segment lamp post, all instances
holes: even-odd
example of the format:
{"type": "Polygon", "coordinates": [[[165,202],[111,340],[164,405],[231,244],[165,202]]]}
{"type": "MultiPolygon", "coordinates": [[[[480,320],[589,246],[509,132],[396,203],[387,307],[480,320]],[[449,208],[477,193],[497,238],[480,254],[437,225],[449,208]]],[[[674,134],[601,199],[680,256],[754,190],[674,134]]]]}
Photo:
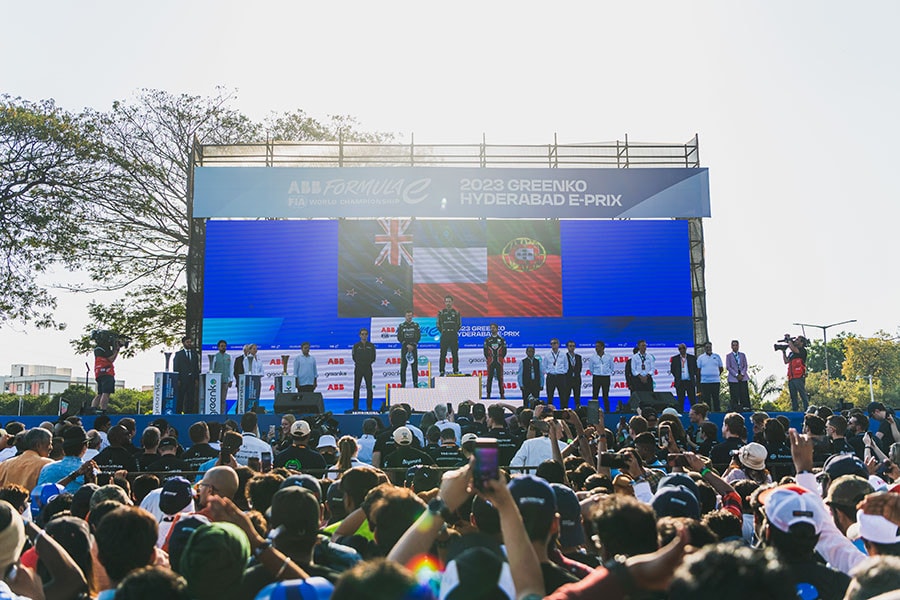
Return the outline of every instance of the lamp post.
{"type": "Polygon", "coordinates": [[[819,328],[823,330],[825,364],[827,388],[830,393],[830,373],[828,361],[827,336],[827,329],[836,326],[856,322],[856,319],[843,321],[826,325],[821,325],[798,323],[793,323],[795,326],[819,328]]]}

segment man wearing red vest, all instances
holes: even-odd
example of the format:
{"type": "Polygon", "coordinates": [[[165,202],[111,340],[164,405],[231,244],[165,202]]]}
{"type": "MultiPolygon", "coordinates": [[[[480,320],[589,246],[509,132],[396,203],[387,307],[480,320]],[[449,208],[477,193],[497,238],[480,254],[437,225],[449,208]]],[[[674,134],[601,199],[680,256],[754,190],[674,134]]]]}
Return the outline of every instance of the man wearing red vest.
{"type": "Polygon", "coordinates": [[[782,347],[783,361],[788,367],[788,382],[792,408],[795,412],[799,410],[799,401],[802,401],[802,408],[805,412],[809,405],[809,399],[805,388],[807,349],[808,341],[803,335],[792,339],[786,333],[785,340],[788,348],[782,347]],[[790,353],[786,353],[789,348],[790,353]]]}

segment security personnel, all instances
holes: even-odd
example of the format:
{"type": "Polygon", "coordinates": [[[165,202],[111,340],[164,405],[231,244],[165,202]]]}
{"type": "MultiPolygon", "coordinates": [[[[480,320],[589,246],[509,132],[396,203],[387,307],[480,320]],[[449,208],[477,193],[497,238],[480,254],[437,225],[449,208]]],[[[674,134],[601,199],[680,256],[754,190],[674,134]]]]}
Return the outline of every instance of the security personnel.
{"type": "Polygon", "coordinates": [[[498,326],[495,322],[490,325],[490,331],[491,335],[485,339],[483,352],[486,360],[487,370],[487,399],[491,398],[492,381],[496,377],[498,383],[500,398],[505,400],[505,393],[503,377],[504,359],[507,353],[507,348],[505,340],[498,333],[498,326]]]}
{"type": "Polygon", "coordinates": [[[364,378],[367,388],[367,394],[366,399],[367,411],[372,411],[373,396],[372,381],[373,370],[372,366],[376,359],[376,348],[368,339],[368,330],[364,328],[359,331],[360,341],[355,344],[352,349],[352,359],[354,363],[354,380],[353,403],[353,412],[359,411],[359,400],[361,385],[364,378]]]}
{"type": "Polygon", "coordinates": [[[437,316],[437,326],[440,332],[440,375],[445,376],[446,355],[449,348],[452,355],[453,374],[459,374],[459,365],[458,354],[459,344],[458,333],[461,327],[461,317],[459,312],[453,308],[453,297],[449,295],[444,297],[445,308],[440,311],[437,316]]]}
{"type": "Polygon", "coordinates": [[[401,345],[401,356],[400,379],[401,387],[405,387],[406,381],[406,373],[407,365],[411,363],[412,367],[412,377],[413,387],[417,387],[418,379],[418,367],[417,346],[421,338],[421,332],[418,323],[412,322],[413,312],[408,310],[405,314],[405,321],[400,324],[397,329],[397,338],[401,345]]]}

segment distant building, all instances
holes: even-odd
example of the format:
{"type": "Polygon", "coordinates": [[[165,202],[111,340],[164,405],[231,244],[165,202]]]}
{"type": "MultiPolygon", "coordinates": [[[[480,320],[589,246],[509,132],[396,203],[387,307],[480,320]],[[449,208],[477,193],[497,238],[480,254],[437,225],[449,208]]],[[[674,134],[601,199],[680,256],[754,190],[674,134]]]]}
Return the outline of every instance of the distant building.
{"type": "MultiPolygon", "coordinates": [[[[2,388],[5,392],[22,396],[27,395],[36,396],[46,394],[51,395],[63,392],[73,385],[85,385],[85,379],[72,376],[72,369],[45,365],[36,365],[14,364],[10,370],[10,375],[2,378],[2,388]]],[[[124,389],[124,381],[116,379],[116,389],[124,389]]],[[[94,386],[93,379],[89,385],[94,386]]]]}

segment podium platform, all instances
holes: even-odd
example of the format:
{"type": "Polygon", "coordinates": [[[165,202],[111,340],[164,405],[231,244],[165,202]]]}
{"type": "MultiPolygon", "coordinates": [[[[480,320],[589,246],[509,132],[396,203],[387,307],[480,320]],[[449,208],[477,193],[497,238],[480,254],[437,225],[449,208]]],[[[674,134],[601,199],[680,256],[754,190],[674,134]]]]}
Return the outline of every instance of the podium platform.
{"type": "Polygon", "coordinates": [[[409,404],[414,411],[424,412],[431,411],[435,405],[450,402],[454,407],[467,400],[474,402],[481,402],[482,388],[482,376],[448,376],[434,378],[434,388],[389,388],[388,401],[391,406],[402,403],[409,404]]]}

